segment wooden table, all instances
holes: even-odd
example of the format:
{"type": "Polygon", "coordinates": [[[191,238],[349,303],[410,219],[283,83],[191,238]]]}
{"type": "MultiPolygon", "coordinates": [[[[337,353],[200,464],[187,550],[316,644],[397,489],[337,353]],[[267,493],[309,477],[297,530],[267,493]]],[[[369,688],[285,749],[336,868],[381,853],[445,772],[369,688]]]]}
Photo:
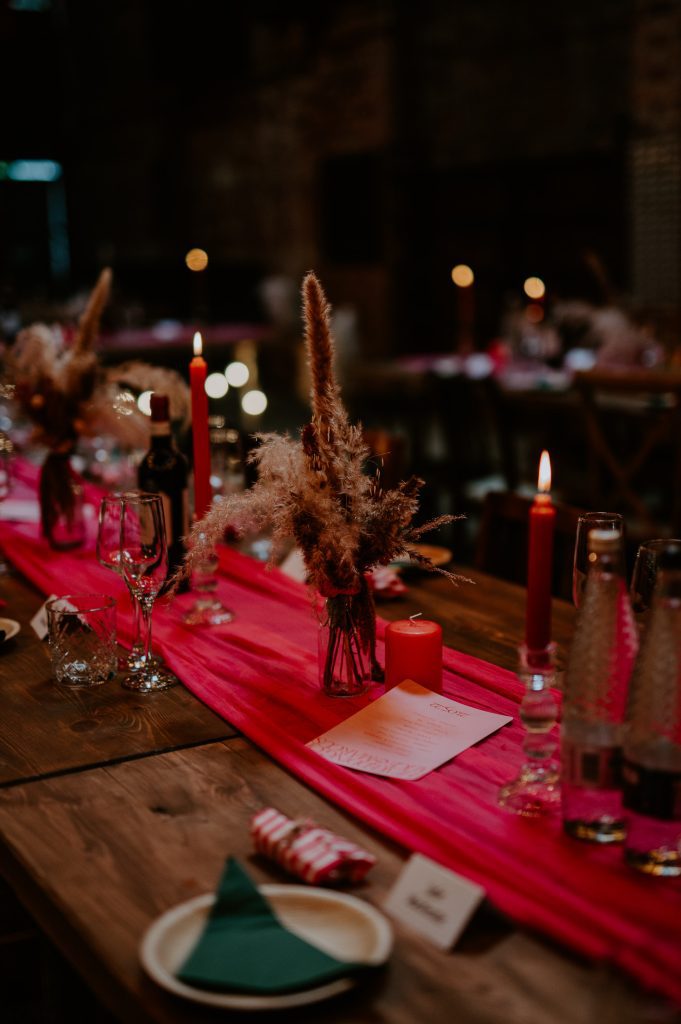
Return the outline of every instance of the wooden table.
{"type": "MultiPolygon", "coordinates": [[[[39,925],[115,1017],[126,1022],[214,1022],[219,1015],[170,996],[145,977],[138,960],[138,942],[149,923],[166,908],[214,887],[228,852],[242,858],[257,882],[283,879],[275,866],[252,856],[247,826],[251,813],[270,802],[290,814],[306,814],[356,840],[375,853],[379,861],[359,895],[379,906],[400,870],[406,855],[293,779],[180,686],[145,699],[113,685],[94,691],[63,693],[52,683],[47,654],[26,624],[43,598],[17,577],[0,582],[0,593],[9,604],[3,612],[22,621],[22,632],[0,652],[0,686],[4,710],[0,726],[0,872],[39,925]]],[[[484,905],[453,952],[445,955],[397,924],[395,949],[385,973],[340,998],[272,1019],[278,1020],[411,1024],[417,1022],[565,1024],[681,1021],[680,1012],[639,989],[612,968],[592,966],[534,935],[521,930],[484,905]]],[[[453,590],[445,579],[431,578],[412,583],[408,599],[380,608],[389,619],[419,611],[442,622],[447,643],[512,669],[522,628],[524,600],[519,588],[475,573],[476,584],[453,590]]],[[[570,641],[573,613],[569,605],[556,604],[554,634],[562,645],[570,641]]],[[[253,1015],[229,1014],[228,1020],[253,1019],[253,1015]]]]}

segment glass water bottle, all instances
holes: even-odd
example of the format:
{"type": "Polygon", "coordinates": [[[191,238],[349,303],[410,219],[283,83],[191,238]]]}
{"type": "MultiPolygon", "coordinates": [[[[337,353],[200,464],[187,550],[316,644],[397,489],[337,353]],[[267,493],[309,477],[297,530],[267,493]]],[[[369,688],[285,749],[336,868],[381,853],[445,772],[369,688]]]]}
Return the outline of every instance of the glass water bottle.
{"type": "Polygon", "coordinates": [[[561,798],[564,830],[570,835],[581,840],[603,843],[623,841],[625,831],[621,787],[621,748],[628,687],[638,647],[637,629],[623,572],[620,534],[616,531],[591,530],[588,535],[589,566],[587,580],[567,667],[561,729],[561,798]]]}
{"type": "Polygon", "coordinates": [[[659,556],[656,582],[650,619],[632,680],[625,733],[623,775],[625,812],[627,817],[626,862],[641,871],[656,876],[681,876],[681,545],[671,543],[659,556]]]}

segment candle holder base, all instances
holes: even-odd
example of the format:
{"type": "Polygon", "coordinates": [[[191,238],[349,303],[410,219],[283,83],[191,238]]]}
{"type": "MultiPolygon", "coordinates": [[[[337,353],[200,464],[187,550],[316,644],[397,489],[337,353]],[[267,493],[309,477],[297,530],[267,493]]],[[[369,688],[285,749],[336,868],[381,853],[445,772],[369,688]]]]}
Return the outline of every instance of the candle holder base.
{"type": "Polygon", "coordinates": [[[230,623],[235,617],[233,612],[221,604],[220,600],[207,598],[203,599],[199,598],[184,616],[183,621],[189,626],[212,626],[230,623]]]}
{"type": "Polygon", "coordinates": [[[217,555],[213,554],[195,565],[192,577],[193,588],[198,592],[199,596],[183,617],[185,624],[192,626],[215,626],[229,623],[235,618],[234,612],[223,605],[216,594],[218,584],[217,571],[219,561],[217,555]]]}
{"type": "Polygon", "coordinates": [[[558,704],[553,692],[557,680],[556,657],[556,644],[549,644],[545,649],[530,650],[524,645],[519,648],[519,677],[525,685],[525,692],[520,708],[520,719],[526,731],[522,744],[526,759],[516,778],[501,788],[498,799],[499,805],[513,813],[535,817],[552,813],[560,809],[560,766],[554,755],[559,744],[551,733],[558,720],[558,704]]]}
{"type": "Polygon", "coordinates": [[[499,791],[498,801],[500,806],[514,813],[531,817],[544,816],[560,809],[560,775],[557,764],[534,766],[525,764],[522,768],[518,777],[499,791]]]}

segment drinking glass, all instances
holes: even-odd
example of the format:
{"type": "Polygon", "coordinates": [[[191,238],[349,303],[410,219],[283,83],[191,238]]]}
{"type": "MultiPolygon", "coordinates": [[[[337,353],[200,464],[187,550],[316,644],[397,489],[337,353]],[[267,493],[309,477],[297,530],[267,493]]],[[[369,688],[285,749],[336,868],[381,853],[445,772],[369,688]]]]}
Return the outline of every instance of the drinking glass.
{"type": "Polygon", "coordinates": [[[62,685],[77,688],[95,687],[113,679],[116,669],[116,604],[112,597],[102,594],[79,594],[52,598],[47,601],[48,641],[51,659],[56,679],[62,685]]]}
{"type": "Polygon", "coordinates": [[[594,530],[608,530],[619,531],[621,538],[621,555],[624,559],[624,520],[621,514],[613,512],[590,512],[580,515],[578,521],[574,553],[573,574],[573,602],[576,608],[580,607],[587,576],[589,561],[587,541],[589,531],[594,530]]]}
{"type": "Polygon", "coordinates": [[[165,689],[177,682],[176,676],[161,667],[152,655],[152,613],[155,600],[165,583],[168,567],[168,556],[165,524],[162,500],[159,495],[142,492],[128,492],[122,496],[120,527],[120,561],[121,573],[134,599],[140,603],[143,650],[141,668],[124,679],[122,686],[145,694],[165,689]]]}
{"type": "Polygon", "coordinates": [[[636,613],[646,613],[651,606],[653,593],[656,581],[659,556],[671,545],[681,545],[681,539],[656,538],[642,543],[638,548],[631,582],[630,593],[633,608],[636,613]]]}
{"type": "MultiPolygon", "coordinates": [[[[100,504],[98,532],[96,546],[96,554],[99,564],[122,576],[120,561],[121,518],[123,498],[119,493],[103,497],[100,504]]],[[[136,672],[143,666],[144,648],[140,633],[140,605],[133,595],[131,603],[133,615],[133,641],[131,649],[127,656],[119,660],[119,669],[123,671],[136,672]]]]}

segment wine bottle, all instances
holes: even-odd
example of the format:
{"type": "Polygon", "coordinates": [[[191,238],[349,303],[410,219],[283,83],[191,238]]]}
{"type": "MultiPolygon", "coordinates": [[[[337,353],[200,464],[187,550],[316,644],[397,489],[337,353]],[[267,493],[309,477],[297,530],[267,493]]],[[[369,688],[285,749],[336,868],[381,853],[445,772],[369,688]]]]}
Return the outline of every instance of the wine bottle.
{"type": "Polygon", "coordinates": [[[168,397],[164,394],[154,392],[151,397],[151,432],[150,447],[138,468],[138,485],[141,490],[160,494],[163,504],[167,536],[169,571],[169,578],[181,564],[186,551],[185,542],[189,529],[188,465],[186,457],[176,448],[171,432],[168,397]]]}

